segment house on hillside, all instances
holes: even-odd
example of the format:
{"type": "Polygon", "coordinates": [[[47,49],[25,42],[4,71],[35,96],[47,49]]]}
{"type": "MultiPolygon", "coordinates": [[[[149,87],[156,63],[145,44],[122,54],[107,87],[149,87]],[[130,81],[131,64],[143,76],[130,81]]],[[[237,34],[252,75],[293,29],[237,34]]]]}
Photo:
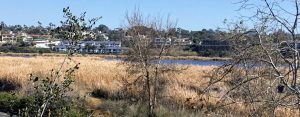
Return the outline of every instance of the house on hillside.
{"type": "Polygon", "coordinates": [[[32,42],[33,41],[33,37],[27,34],[28,33],[21,32],[19,34],[18,32],[17,38],[22,41],[25,42],[32,42]]]}
{"type": "Polygon", "coordinates": [[[16,34],[15,34],[11,31],[7,32],[0,32],[0,43],[12,43],[17,41],[16,34]]]}

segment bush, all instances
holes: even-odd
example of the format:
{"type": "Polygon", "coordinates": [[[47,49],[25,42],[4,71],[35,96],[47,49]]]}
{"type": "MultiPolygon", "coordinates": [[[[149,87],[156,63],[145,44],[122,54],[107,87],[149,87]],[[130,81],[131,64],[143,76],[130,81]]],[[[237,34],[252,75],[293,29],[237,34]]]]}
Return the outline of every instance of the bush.
{"type": "MultiPolygon", "coordinates": [[[[35,109],[39,107],[37,106],[43,103],[41,103],[42,99],[40,95],[34,95],[22,97],[19,97],[12,93],[5,92],[1,92],[0,95],[0,112],[3,112],[8,113],[11,115],[19,115],[23,117],[27,117],[35,115],[37,115],[37,110],[35,109]]],[[[46,113],[49,115],[49,114],[52,116],[60,116],[77,117],[86,116],[91,113],[85,110],[80,106],[76,105],[73,105],[67,102],[63,103],[62,104],[63,101],[60,102],[62,103],[56,103],[51,105],[47,111],[46,113]],[[57,106],[65,106],[62,108],[56,108],[54,107],[59,107],[57,106]]]]}
{"type": "Polygon", "coordinates": [[[15,105],[19,105],[17,104],[18,102],[18,97],[16,95],[9,93],[5,92],[1,92],[0,95],[0,111],[4,112],[8,112],[11,113],[15,111],[14,109],[15,105]]]}
{"type": "Polygon", "coordinates": [[[17,94],[5,92],[1,92],[0,95],[0,111],[8,113],[12,115],[22,114],[22,113],[24,114],[26,110],[26,108],[30,107],[30,105],[32,102],[32,100],[31,99],[27,97],[21,98],[16,95],[17,94]]]}
{"type": "MultiPolygon", "coordinates": [[[[85,109],[84,101],[80,97],[76,98],[74,95],[70,95],[73,89],[69,86],[75,81],[73,80],[75,76],[74,73],[78,68],[79,63],[74,66],[74,67],[70,68],[65,71],[60,73],[52,70],[50,75],[45,75],[41,74],[37,75],[30,75],[30,84],[33,84],[31,89],[27,90],[27,91],[23,97],[18,97],[13,94],[9,93],[2,93],[0,96],[0,112],[2,111],[8,113],[16,115],[20,115],[25,117],[32,116],[45,116],[51,114],[51,116],[86,116],[91,113],[85,109]],[[53,79],[58,79],[56,78],[62,76],[60,81],[56,81],[53,79]]],[[[4,83],[7,84],[9,83],[4,83]]]]}

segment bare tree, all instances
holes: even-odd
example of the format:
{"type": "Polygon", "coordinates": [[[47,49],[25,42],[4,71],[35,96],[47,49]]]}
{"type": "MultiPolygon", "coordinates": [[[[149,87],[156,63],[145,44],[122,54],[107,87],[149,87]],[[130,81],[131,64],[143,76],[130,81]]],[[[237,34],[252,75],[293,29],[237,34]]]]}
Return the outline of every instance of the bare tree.
{"type": "Polygon", "coordinates": [[[165,21],[160,17],[144,17],[137,8],[132,14],[126,14],[127,26],[126,25],[127,31],[126,42],[129,43],[129,47],[127,51],[127,57],[124,63],[127,67],[127,71],[131,76],[135,76],[136,78],[135,80],[130,82],[126,81],[126,86],[130,86],[134,85],[141,88],[142,99],[147,102],[148,108],[148,116],[155,116],[154,113],[155,106],[157,105],[157,98],[159,94],[160,87],[163,87],[161,83],[162,78],[166,77],[166,74],[179,70],[172,66],[161,63],[162,58],[168,49],[172,47],[171,41],[171,37],[175,36],[175,24],[169,20],[169,16],[165,21]],[[155,39],[159,39],[161,43],[156,43],[155,39]]]}
{"type": "Polygon", "coordinates": [[[224,93],[221,99],[225,102],[219,107],[239,103],[245,103],[253,105],[250,109],[255,116],[260,114],[256,112],[263,110],[259,108],[266,108],[275,114],[275,109],[279,107],[298,108],[300,111],[300,102],[299,75],[299,48],[298,19],[300,14],[299,11],[299,0],[262,0],[258,1],[250,0],[243,0],[238,3],[242,5],[240,10],[253,11],[257,13],[252,16],[242,16],[244,20],[238,23],[228,24],[230,28],[228,32],[228,39],[231,43],[232,51],[233,49],[232,59],[229,63],[216,70],[215,76],[219,76],[211,79],[211,85],[220,82],[226,83],[227,92],[224,93]]]}

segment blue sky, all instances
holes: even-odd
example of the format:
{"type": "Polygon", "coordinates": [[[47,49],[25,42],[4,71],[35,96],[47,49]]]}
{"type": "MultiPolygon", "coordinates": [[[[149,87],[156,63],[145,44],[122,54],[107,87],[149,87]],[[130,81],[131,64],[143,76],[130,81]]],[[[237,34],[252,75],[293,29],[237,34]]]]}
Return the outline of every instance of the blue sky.
{"type": "Polygon", "coordinates": [[[75,14],[79,14],[85,11],[87,12],[87,17],[90,18],[101,16],[103,17],[99,22],[99,24],[104,24],[108,26],[113,29],[121,26],[124,22],[125,11],[132,11],[137,5],[143,14],[158,15],[156,14],[165,15],[170,14],[172,19],[178,21],[177,26],[185,29],[192,30],[200,30],[204,28],[210,28],[215,29],[222,26],[222,23],[225,18],[230,20],[238,18],[238,12],[236,11],[240,5],[234,4],[237,0],[1,0],[0,15],[0,21],[4,21],[7,25],[13,25],[17,24],[36,25],[38,21],[42,22],[44,25],[48,25],[51,22],[57,24],[62,20],[62,8],[69,6],[75,14]]]}

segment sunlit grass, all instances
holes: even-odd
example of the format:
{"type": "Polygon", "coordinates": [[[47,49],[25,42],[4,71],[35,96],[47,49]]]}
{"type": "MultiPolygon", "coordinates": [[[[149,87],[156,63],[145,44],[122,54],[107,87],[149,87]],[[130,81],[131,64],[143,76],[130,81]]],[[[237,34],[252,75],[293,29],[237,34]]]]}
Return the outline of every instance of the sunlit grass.
{"type": "MultiPolygon", "coordinates": [[[[122,86],[122,79],[133,79],[129,77],[125,71],[125,67],[117,61],[109,61],[98,57],[73,57],[74,60],[81,63],[79,69],[76,73],[76,85],[78,85],[76,88],[83,90],[92,90],[98,88],[106,89],[112,92],[119,90],[122,86]]],[[[57,69],[63,60],[63,57],[32,57],[28,58],[18,57],[0,57],[0,79],[7,79],[13,82],[20,83],[25,88],[28,84],[29,74],[49,74],[52,69],[57,69]]],[[[182,92],[182,95],[190,95],[193,93],[184,92],[185,89],[183,88],[186,84],[188,86],[192,85],[199,86],[208,79],[203,78],[204,74],[214,68],[214,67],[207,66],[209,67],[191,66],[187,70],[170,78],[167,79],[171,81],[168,84],[173,91],[167,95],[177,94],[178,92],[182,92]]],[[[70,63],[65,66],[67,67],[71,67],[73,63],[70,63]]]]}
{"type": "MultiPolygon", "coordinates": [[[[112,95],[120,91],[124,86],[123,81],[124,79],[129,81],[135,78],[130,76],[126,73],[124,65],[119,63],[118,61],[109,61],[104,59],[100,57],[73,57],[73,60],[81,63],[79,69],[76,73],[75,83],[73,87],[75,91],[73,92],[82,95],[84,95],[97,89],[100,89],[107,92],[112,95]]],[[[212,105],[216,105],[218,98],[210,97],[207,95],[201,95],[201,91],[206,87],[209,80],[208,73],[213,70],[216,66],[189,66],[188,69],[180,73],[172,75],[163,80],[167,80],[165,88],[161,94],[164,98],[164,100],[167,100],[177,104],[180,106],[195,109],[199,109],[212,105]]],[[[27,88],[29,83],[29,74],[34,74],[38,75],[43,74],[50,74],[51,69],[58,69],[60,64],[63,61],[63,57],[57,57],[51,56],[47,57],[38,56],[29,58],[19,57],[0,57],[0,80],[7,80],[13,83],[21,84],[20,94],[22,90],[27,88]]],[[[211,95],[220,96],[224,93],[226,88],[223,84],[219,84],[216,90],[210,93],[211,95]]],[[[236,105],[232,107],[232,113],[247,111],[246,110],[244,105],[236,105]]],[[[292,111],[288,109],[281,108],[276,112],[280,115],[293,115],[292,111]]],[[[101,101],[90,100],[91,105],[95,107],[98,105],[94,103],[101,103],[101,101]]],[[[71,67],[76,64],[68,62],[65,67],[66,68],[71,67]]],[[[176,66],[179,67],[184,67],[182,66],[176,66]]]]}

